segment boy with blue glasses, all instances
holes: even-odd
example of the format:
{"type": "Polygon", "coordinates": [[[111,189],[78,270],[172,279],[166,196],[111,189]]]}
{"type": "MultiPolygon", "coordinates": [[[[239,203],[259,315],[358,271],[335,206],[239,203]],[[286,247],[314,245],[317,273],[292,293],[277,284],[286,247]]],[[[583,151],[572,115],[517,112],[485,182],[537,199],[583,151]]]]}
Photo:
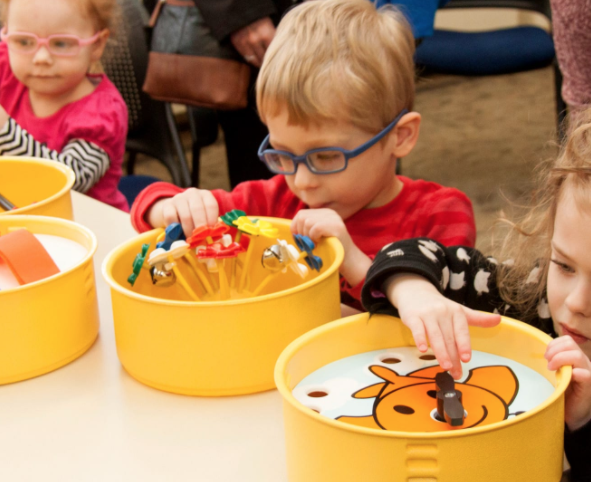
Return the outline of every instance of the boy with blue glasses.
{"type": "Polygon", "coordinates": [[[306,2],[289,11],[283,19],[267,52],[257,82],[257,103],[260,116],[269,129],[269,135],[259,149],[259,158],[278,176],[266,181],[251,181],[240,184],[230,193],[220,190],[208,191],[191,188],[185,191],[167,183],[155,183],[139,194],[132,209],[132,222],[138,232],[180,221],[188,235],[196,225],[215,223],[219,214],[234,209],[240,209],[253,216],[269,216],[293,219],[292,232],[309,236],[315,241],[324,236],[337,236],[345,248],[345,258],[340,270],[342,298],[345,304],[360,309],[360,289],[372,259],[383,246],[394,241],[419,236],[429,236],[446,245],[459,244],[475,245],[475,228],[471,203],[464,193],[429,182],[412,180],[395,174],[397,159],[409,154],[417,142],[421,115],[411,111],[414,98],[413,36],[403,16],[392,8],[377,10],[366,0],[324,0],[306,2]]]}

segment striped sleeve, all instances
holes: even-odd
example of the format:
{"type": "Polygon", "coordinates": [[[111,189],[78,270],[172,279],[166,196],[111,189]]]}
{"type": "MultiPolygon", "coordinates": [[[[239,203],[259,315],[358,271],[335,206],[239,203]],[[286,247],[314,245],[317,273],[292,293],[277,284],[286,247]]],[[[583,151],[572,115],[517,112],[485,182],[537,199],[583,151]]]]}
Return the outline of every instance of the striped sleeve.
{"type": "Polygon", "coordinates": [[[72,139],[61,152],[50,149],[44,144],[37,141],[13,119],[9,118],[5,126],[0,132],[0,155],[25,156],[39,157],[59,162],[69,167],[74,171],[76,178],[74,185],[74,190],[85,193],[106,173],[110,165],[110,159],[107,153],[97,145],[81,139],[72,139]]]}

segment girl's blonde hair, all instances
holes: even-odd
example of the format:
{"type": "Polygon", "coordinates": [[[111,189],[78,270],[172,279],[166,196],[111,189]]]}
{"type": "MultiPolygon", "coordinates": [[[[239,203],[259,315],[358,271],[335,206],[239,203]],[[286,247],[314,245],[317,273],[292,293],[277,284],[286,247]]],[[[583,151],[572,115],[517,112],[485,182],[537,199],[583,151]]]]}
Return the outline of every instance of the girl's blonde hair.
{"type": "Polygon", "coordinates": [[[290,122],[306,125],[312,121],[344,119],[367,131],[377,132],[390,123],[403,108],[411,109],[414,101],[414,40],[411,29],[403,15],[392,6],[377,10],[369,0],[317,0],[306,2],[288,12],[280,22],[274,38],[266,53],[257,81],[257,106],[262,119],[276,115],[280,109],[287,108],[290,122]]]}
{"type": "Polygon", "coordinates": [[[579,208],[591,210],[591,108],[580,115],[577,126],[572,126],[568,137],[557,159],[550,165],[543,168],[539,176],[539,188],[533,193],[527,214],[517,223],[508,223],[511,228],[502,246],[501,259],[512,259],[514,263],[501,265],[498,274],[498,283],[503,299],[520,310],[526,318],[535,315],[535,308],[545,293],[548,269],[551,255],[551,242],[558,203],[568,189],[569,194],[573,195],[579,208]],[[533,282],[525,283],[535,266],[539,267],[537,279],[533,282]]]}
{"type": "MultiPolygon", "coordinates": [[[[117,28],[121,19],[121,11],[117,0],[70,0],[86,14],[93,23],[96,31],[101,31],[107,28],[110,32],[109,43],[115,43],[114,36],[117,32],[117,28]]],[[[0,20],[5,26],[8,9],[11,0],[0,0],[0,20]]],[[[100,60],[90,65],[89,73],[104,73],[100,60]]]]}
{"type": "MultiPolygon", "coordinates": [[[[105,29],[113,30],[116,26],[115,23],[119,20],[117,0],[70,0],[83,9],[94,23],[97,31],[105,29]]],[[[1,8],[1,17],[2,23],[5,24],[7,12],[10,2],[10,0],[0,0],[1,8]]]]}

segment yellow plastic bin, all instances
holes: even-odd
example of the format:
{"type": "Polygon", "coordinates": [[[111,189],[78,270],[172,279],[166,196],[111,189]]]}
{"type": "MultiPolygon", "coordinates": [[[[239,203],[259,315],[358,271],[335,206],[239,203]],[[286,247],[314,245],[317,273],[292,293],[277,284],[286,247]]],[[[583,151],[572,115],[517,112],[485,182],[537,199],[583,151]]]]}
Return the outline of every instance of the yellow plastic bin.
{"type": "Polygon", "coordinates": [[[18,208],[9,212],[0,208],[0,216],[4,214],[26,214],[50,216],[66,219],[73,220],[73,215],[70,191],[75,181],[75,174],[70,168],[57,162],[34,158],[20,157],[0,157],[0,193],[18,208]]]}
{"type": "Polygon", "coordinates": [[[399,320],[388,316],[361,314],[339,320],[310,331],[289,345],[279,357],[275,370],[275,381],[283,399],[289,482],[363,481],[380,482],[452,482],[467,481],[490,482],[558,482],[561,478],[563,463],[564,392],[570,380],[571,368],[567,367],[555,372],[548,372],[543,354],[550,337],[522,323],[506,318],[495,328],[470,328],[473,349],[510,358],[538,372],[555,387],[553,394],[537,407],[513,418],[483,426],[443,432],[401,432],[380,430],[347,424],[321,415],[299,403],[292,394],[293,388],[308,375],[329,363],[360,353],[395,347],[414,346],[410,332],[399,320]]]}
{"type": "Polygon", "coordinates": [[[87,250],[86,255],[74,267],[42,280],[18,287],[0,291],[0,385],[27,379],[52,371],[76,359],[89,349],[98,335],[99,322],[98,309],[92,260],[98,244],[93,233],[86,228],[73,222],[51,217],[14,215],[0,217],[0,234],[6,234],[9,228],[25,228],[34,234],[59,236],[77,242],[87,250]]]}
{"type": "MultiPolygon", "coordinates": [[[[107,256],[103,265],[103,275],[110,286],[118,356],[125,369],[135,378],[146,385],[166,391],[188,395],[209,396],[226,396],[258,392],[275,388],[273,377],[273,368],[280,353],[294,339],[313,328],[340,317],[340,298],[338,269],[343,259],[343,247],[336,238],[327,238],[320,242],[314,252],[323,259],[324,267],[320,273],[313,273],[308,280],[294,288],[290,273],[276,280],[286,288],[280,291],[255,297],[225,301],[177,301],[185,295],[178,285],[166,288],[152,286],[149,275],[143,272],[133,288],[126,281],[132,270],[132,262],[144,243],[151,243],[152,248],[161,230],[154,230],[140,235],[118,247],[107,256]],[[167,296],[174,299],[162,299],[167,296]]],[[[260,217],[279,228],[278,238],[291,239],[288,220],[260,217]]],[[[260,267],[252,275],[252,285],[256,286],[267,273],[260,267]]],[[[263,241],[253,253],[253,260],[259,260],[265,245],[263,241]]],[[[267,244],[274,244],[274,240],[269,239],[267,244]]]]}

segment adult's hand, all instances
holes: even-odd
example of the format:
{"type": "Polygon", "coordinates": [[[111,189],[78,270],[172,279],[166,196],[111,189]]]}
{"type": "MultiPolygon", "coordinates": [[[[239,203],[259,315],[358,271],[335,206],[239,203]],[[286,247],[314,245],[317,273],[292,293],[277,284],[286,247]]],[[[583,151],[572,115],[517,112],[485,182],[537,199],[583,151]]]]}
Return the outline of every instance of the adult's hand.
{"type": "Polygon", "coordinates": [[[270,17],[264,17],[233,33],[230,38],[233,45],[236,49],[244,58],[247,62],[258,68],[261,67],[264,55],[269,45],[275,34],[275,27],[270,17]]]}

